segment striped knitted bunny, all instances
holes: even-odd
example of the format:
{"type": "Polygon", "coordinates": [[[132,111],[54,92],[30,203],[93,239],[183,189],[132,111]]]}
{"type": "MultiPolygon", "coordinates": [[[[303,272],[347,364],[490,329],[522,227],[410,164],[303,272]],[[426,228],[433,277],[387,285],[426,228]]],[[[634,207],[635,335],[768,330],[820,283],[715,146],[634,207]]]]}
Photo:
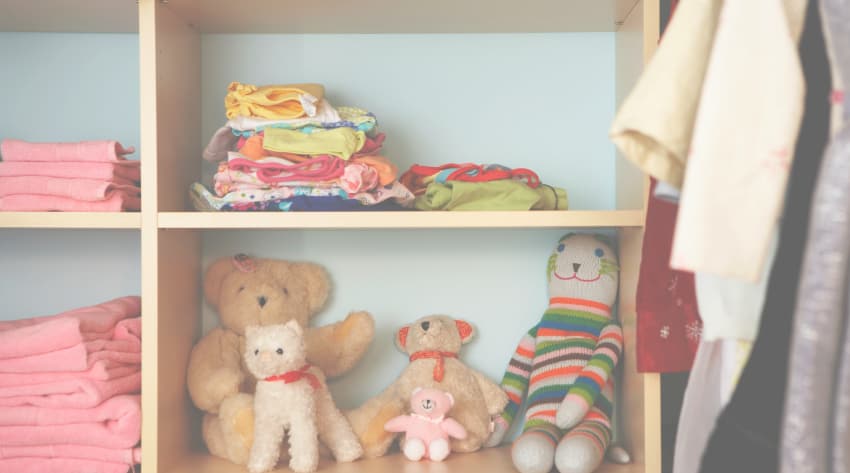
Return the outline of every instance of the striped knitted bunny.
{"type": "Polygon", "coordinates": [[[561,239],[547,266],[549,305],[539,322],[523,336],[506,370],[502,383],[511,400],[500,418],[496,418],[496,430],[488,441],[488,446],[499,445],[525,399],[527,408],[523,432],[513,445],[512,458],[515,466],[522,473],[548,473],[554,464],[561,473],[590,473],[600,465],[611,440],[611,420],[614,398],[612,373],[622,353],[622,330],[612,316],[611,307],[615,303],[618,286],[618,266],[615,252],[597,236],[571,233],[561,239]]]}

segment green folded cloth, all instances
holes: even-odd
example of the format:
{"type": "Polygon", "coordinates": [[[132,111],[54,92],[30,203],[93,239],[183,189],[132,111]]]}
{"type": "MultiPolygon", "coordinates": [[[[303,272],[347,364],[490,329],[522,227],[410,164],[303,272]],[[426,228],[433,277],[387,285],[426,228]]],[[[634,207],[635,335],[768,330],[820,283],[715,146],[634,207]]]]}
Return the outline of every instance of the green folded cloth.
{"type": "Polygon", "coordinates": [[[415,198],[414,207],[420,210],[566,210],[568,206],[567,194],[565,190],[546,185],[542,185],[533,189],[523,182],[516,180],[496,180],[498,181],[478,182],[450,181],[443,183],[432,182],[427,186],[425,194],[415,198]]]}

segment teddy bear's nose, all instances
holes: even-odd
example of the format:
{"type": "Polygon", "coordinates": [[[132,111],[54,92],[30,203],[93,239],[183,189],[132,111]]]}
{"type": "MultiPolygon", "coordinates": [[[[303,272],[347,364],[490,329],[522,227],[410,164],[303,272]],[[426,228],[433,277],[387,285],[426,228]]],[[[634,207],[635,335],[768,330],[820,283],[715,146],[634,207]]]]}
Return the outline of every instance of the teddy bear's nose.
{"type": "Polygon", "coordinates": [[[430,326],[430,322],[429,321],[425,321],[420,324],[423,330],[427,331],[428,330],[430,326]]]}
{"type": "Polygon", "coordinates": [[[579,269],[581,265],[580,263],[574,263],[572,264],[574,271],[574,272],[578,272],[579,269]]]}
{"type": "Polygon", "coordinates": [[[262,309],[263,306],[264,307],[267,302],[267,298],[264,296],[258,296],[257,299],[258,303],[262,309]]]}

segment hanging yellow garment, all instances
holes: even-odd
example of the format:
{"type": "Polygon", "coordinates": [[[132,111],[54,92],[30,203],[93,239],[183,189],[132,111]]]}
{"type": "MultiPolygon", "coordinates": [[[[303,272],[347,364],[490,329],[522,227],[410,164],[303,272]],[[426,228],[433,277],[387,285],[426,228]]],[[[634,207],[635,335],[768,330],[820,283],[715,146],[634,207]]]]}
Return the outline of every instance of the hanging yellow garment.
{"type": "Polygon", "coordinates": [[[226,117],[230,119],[239,116],[285,120],[311,116],[315,114],[317,105],[324,95],[324,87],[320,84],[302,84],[257,86],[250,84],[244,84],[237,82],[232,82],[228,87],[228,92],[225,98],[226,117]]]}

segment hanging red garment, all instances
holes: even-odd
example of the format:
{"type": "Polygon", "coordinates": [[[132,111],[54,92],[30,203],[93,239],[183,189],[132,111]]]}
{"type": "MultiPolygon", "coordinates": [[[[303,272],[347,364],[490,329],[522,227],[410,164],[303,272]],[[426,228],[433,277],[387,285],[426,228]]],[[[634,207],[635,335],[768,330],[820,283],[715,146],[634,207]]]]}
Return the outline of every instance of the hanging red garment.
{"type": "Polygon", "coordinates": [[[637,335],[636,346],[638,371],[665,373],[687,371],[691,368],[699,341],[702,325],[697,306],[693,273],[672,270],[669,264],[674,228],[678,209],[677,205],[653,197],[656,181],[652,178],[646,219],[636,299],[637,319],[637,335]]]}

